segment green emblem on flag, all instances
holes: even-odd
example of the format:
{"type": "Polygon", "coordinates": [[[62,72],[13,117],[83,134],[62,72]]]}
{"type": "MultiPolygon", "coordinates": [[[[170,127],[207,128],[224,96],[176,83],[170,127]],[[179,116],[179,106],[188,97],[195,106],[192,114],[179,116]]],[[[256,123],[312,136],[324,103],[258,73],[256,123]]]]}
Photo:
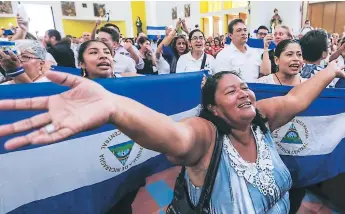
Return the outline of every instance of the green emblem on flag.
{"type": "Polygon", "coordinates": [[[281,143],[294,144],[303,144],[303,143],[300,137],[296,128],[295,127],[294,123],[292,123],[289,129],[281,141],[281,143]]]}
{"type": "Polygon", "coordinates": [[[115,156],[121,163],[124,166],[126,163],[132,150],[134,143],[134,141],[129,141],[119,144],[108,147],[108,148],[115,156]]]}

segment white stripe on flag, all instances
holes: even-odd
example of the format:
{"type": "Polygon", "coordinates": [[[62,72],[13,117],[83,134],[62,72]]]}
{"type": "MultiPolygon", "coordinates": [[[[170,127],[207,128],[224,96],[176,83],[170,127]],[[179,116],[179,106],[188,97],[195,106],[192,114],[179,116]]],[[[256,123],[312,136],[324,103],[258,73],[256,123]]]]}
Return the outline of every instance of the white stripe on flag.
{"type": "Polygon", "coordinates": [[[327,116],[309,117],[300,116],[295,118],[290,122],[282,127],[274,131],[272,135],[277,146],[278,152],[283,155],[305,156],[312,155],[323,155],[331,153],[345,136],[345,130],[344,126],[345,120],[345,112],[340,114],[327,116]]]}
{"type": "Polygon", "coordinates": [[[165,30],[147,30],[147,35],[157,36],[158,35],[165,35],[165,30]]]}
{"type": "MultiPolygon", "coordinates": [[[[68,192],[82,187],[98,183],[114,177],[130,168],[140,164],[153,157],[159,155],[159,153],[142,148],[135,143],[126,163],[126,170],[122,165],[107,147],[125,142],[129,140],[129,138],[117,130],[113,130],[66,141],[59,143],[41,147],[34,149],[15,152],[0,155],[0,169],[1,173],[0,180],[0,213],[6,213],[22,205],[38,200],[68,192]],[[101,162],[106,164],[119,171],[117,172],[109,172],[102,166],[101,162]],[[113,133],[113,138],[102,150],[102,145],[108,140],[113,133]],[[100,159],[103,154],[104,159],[100,159]]],[[[170,116],[176,121],[196,115],[199,110],[199,106],[190,110],[170,116]]]]}

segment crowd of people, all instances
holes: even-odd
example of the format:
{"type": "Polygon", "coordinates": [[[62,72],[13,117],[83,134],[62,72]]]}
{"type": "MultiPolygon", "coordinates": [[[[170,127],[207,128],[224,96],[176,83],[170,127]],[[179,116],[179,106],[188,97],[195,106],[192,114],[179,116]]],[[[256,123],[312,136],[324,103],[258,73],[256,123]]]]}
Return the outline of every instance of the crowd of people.
{"type": "MultiPolygon", "coordinates": [[[[39,121],[39,127],[48,124],[59,124],[59,126],[23,139],[15,139],[6,145],[9,150],[31,143],[50,143],[61,140],[83,130],[93,128],[110,121],[137,143],[146,148],[166,154],[173,163],[187,167],[186,176],[189,195],[194,205],[198,203],[202,188],[206,173],[218,138],[223,137],[224,148],[210,204],[213,213],[297,213],[307,189],[314,191],[331,201],[340,210],[345,212],[343,200],[345,192],[345,175],[341,174],[313,186],[301,188],[294,188],[288,168],[282,162],[271,138],[271,131],[286,124],[296,115],[306,109],[325,87],[334,88],[345,75],[344,71],[345,51],[345,35],[334,33],[330,35],[324,29],[312,29],[310,21],[306,21],[299,34],[295,36],[289,26],[279,25],[271,33],[266,26],[259,26],[253,35],[249,34],[245,22],[240,19],[234,19],[228,24],[228,34],[205,38],[204,33],[198,28],[189,31],[184,20],[178,20],[176,27],[167,26],[164,38],[153,42],[141,31],[136,38],[122,38],[120,30],[116,25],[108,23],[101,27],[98,21],[91,33],[85,33],[79,38],[68,35],[64,39],[56,29],[47,30],[44,38],[34,38],[28,31],[28,24],[18,17],[18,29],[11,39],[15,42],[18,54],[0,52],[1,73],[0,78],[2,84],[35,83],[51,81],[73,87],[71,91],[65,92],[64,96],[52,97],[46,103],[56,101],[54,105],[45,106],[52,114],[64,115],[66,108],[70,108],[67,117],[88,118],[82,121],[77,119],[67,125],[65,118],[52,116],[46,121],[39,121]],[[112,78],[192,72],[206,69],[211,76],[202,84],[202,110],[200,116],[188,119],[178,123],[130,99],[111,94],[89,79],[112,78]],[[254,93],[249,89],[246,83],[259,83],[291,86],[295,87],[285,96],[268,99],[256,102],[254,93]],[[80,68],[80,77],[50,71],[52,65],[76,68],[80,68]],[[260,184],[253,185],[253,180],[240,175],[241,169],[251,167],[247,163],[254,163],[254,176],[260,184]],[[263,45],[261,49],[249,47],[247,43],[250,36],[262,40],[263,45]],[[88,109],[88,115],[80,115],[90,106],[95,106],[94,99],[102,108],[88,109]],[[77,92],[88,87],[94,87],[95,91],[91,94],[77,92]],[[57,105],[67,99],[71,102],[71,106],[57,105]],[[81,105],[73,101],[80,98],[87,100],[81,105]],[[267,182],[258,177],[262,172],[267,182]],[[337,188],[323,188],[324,186],[337,188]]],[[[4,135],[35,128],[32,122],[19,129],[0,127],[0,132],[4,135]]],[[[20,101],[15,105],[5,101],[0,101],[0,109],[31,108],[20,101]]],[[[130,209],[131,200],[118,205],[118,210],[127,205],[126,210],[130,209]]],[[[33,98],[31,102],[41,106],[44,101],[33,98]]]]}

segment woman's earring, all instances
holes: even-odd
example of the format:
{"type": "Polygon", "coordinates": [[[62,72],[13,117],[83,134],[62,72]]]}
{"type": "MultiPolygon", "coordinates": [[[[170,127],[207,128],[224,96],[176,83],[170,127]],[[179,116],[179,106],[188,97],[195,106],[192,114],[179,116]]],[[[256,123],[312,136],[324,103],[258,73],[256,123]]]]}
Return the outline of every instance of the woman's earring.
{"type": "Polygon", "coordinates": [[[82,77],[86,77],[86,72],[82,67],[81,69],[81,73],[82,77]]]}

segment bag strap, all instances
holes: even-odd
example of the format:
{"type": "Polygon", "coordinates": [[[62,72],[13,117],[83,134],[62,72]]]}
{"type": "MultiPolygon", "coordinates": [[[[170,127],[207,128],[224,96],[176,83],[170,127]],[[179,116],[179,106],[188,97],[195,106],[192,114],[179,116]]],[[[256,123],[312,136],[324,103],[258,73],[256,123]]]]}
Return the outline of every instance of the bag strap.
{"type": "Polygon", "coordinates": [[[202,62],[200,70],[204,70],[204,69],[206,62],[207,55],[208,54],[204,53],[202,62]]]}
{"type": "MultiPolygon", "coordinates": [[[[204,183],[201,194],[199,200],[199,201],[195,209],[197,214],[206,213],[210,213],[209,207],[209,203],[211,198],[211,195],[215,181],[218,170],[221,157],[222,147],[223,149],[223,135],[220,135],[216,127],[216,140],[213,153],[205,178],[204,183]]],[[[179,174],[177,179],[182,183],[186,183],[184,176],[185,176],[186,167],[184,166],[183,166],[179,174]]]]}
{"type": "Polygon", "coordinates": [[[197,208],[198,213],[210,213],[210,207],[209,205],[212,193],[220,162],[223,145],[223,135],[219,135],[218,129],[216,127],[216,140],[213,153],[212,156],[206,175],[204,182],[203,188],[202,190],[197,208]]]}

